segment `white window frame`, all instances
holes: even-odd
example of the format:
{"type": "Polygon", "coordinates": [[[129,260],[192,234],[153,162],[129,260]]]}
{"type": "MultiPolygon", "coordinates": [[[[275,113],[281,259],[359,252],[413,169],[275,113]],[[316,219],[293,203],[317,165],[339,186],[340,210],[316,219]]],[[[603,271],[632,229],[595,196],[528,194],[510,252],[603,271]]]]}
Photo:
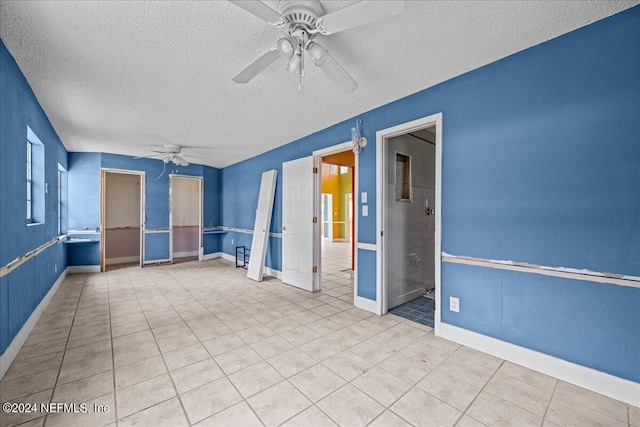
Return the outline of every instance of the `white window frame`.
{"type": "Polygon", "coordinates": [[[33,214],[32,210],[33,192],[32,167],[33,166],[32,161],[32,142],[27,139],[27,154],[26,169],[27,189],[27,193],[26,197],[27,201],[27,223],[33,223],[33,214]]]}

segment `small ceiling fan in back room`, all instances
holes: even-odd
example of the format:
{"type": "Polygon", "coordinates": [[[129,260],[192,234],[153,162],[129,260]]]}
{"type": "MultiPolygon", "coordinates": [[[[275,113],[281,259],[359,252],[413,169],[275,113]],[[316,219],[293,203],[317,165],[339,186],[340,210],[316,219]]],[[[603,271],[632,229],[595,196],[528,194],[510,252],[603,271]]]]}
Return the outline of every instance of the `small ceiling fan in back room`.
{"type": "Polygon", "coordinates": [[[258,0],[245,1],[239,0],[229,0],[230,2],[262,19],[268,23],[281,29],[285,36],[277,41],[276,46],[264,53],[233,78],[236,83],[247,83],[274,62],[282,58],[288,61],[287,70],[299,76],[299,89],[301,89],[302,77],[304,73],[304,52],[306,51],[310,59],[345,93],[352,92],[357,88],[357,84],[328,51],[320,44],[313,39],[320,34],[328,35],[373,22],[402,13],[404,6],[404,0],[362,0],[325,15],[321,4],[318,0],[280,0],[277,5],[277,11],[258,0]]]}
{"type": "Polygon", "coordinates": [[[162,160],[164,165],[162,173],[157,179],[158,179],[164,174],[166,166],[170,162],[178,166],[182,166],[184,167],[189,166],[189,162],[185,160],[185,157],[208,159],[205,157],[192,154],[186,154],[188,155],[181,154],[183,146],[172,144],[164,144],[162,150],[151,150],[154,154],[143,156],[134,157],[134,159],[139,159],[146,158],[162,160]]]}

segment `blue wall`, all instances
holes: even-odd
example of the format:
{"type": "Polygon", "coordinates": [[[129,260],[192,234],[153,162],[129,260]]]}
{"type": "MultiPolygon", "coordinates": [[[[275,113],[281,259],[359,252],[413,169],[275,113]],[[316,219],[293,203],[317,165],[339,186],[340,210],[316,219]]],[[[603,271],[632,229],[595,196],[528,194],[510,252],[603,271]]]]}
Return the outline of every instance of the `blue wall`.
{"type": "MultiPolygon", "coordinates": [[[[359,243],[376,243],[376,166],[375,133],[379,130],[439,112],[443,112],[443,141],[442,250],[450,254],[640,276],[640,6],[621,13],[361,115],[363,134],[370,142],[360,155],[359,189],[368,193],[369,217],[358,217],[359,243]]],[[[443,264],[442,297],[459,296],[462,313],[448,313],[448,304],[443,304],[443,321],[640,382],[640,333],[640,289],[556,279],[552,277],[470,269],[463,266],[443,264]]],[[[222,221],[225,226],[252,229],[261,173],[274,167],[281,173],[281,163],[348,140],[353,118],[311,135],[222,170],[222,221]]],[[[360,271],[375,271],[375,258],[366,251],[359,251],[359,295],[375,299],[375,275],[368,276],[360,271]]],[[[279,172],[271,231],[278,232],[281,225],[281,176],[279,172]]],[[[223,242],[223,251],[233,255],[230,232],[223,242]]],[[[266,266],[280,265],[277,253],[266,266]]]]}
{"type": "MultiPolygon", "coordinates": [[[[0,232],[0,267],[4,267],[13,260],[23,256],[56,237],[58,233],[57,212],[57,177],[58,163],[67,168],[67,152],[15,61],[0,40],[0,232]],[[27,226],[26,215],[26,148],[27,126],[31,128],[43,144],[45,152],[45,181],[50,189],[45,195],[45,216],[43,224],[27,226]]],[[[67,266],[64,244],[55,244],[17,268],[0,279],[0,355],[4,352],[25,322],[67,266]]]]}
{"type": "MultiPolygon", "coordinates": [[[[97,230],[100,225],[100,168],[106,168],[145,172],[145,229],[161,229],[169,227],[169,174],[203,177],[203,224],[220,225],[220,169],[194,164],[184,167],[168,164],[163,175],[163,162],[155,159],[134,159],[133,157],[106,153],[86,153],[70,152],[69,157],[69,230],[97,230]]],[[[100,265],[100,246],[96,245],[74,245],[69,248],[69,266],[100,265]]],[[[152,246],[146,247],[145,261],[169,259],[169,233],[155,235],[151,238],[152,246]]],[[[220,244],[216,236],[205,237],[205,254],[219,251],[220,244]]]]}

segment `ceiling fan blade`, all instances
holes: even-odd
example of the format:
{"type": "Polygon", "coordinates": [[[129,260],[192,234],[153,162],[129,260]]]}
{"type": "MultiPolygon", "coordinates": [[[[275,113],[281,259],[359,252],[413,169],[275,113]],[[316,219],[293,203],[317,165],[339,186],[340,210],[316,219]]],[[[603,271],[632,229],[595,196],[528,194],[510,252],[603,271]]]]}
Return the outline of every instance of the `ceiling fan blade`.
{"type": "Polygon", "coordinates": [[[138,159],[149,158],[154,159],[152,158],[162,157],[162,155],[156,154],[152,155],[144,156],[138,156],[134,157],[134,159],[138,159]]]}
{"type": "Polygon", "coordinates": [[[323,34],[331,34],[373,22],[402,13],[405,5],[403,0],[362,0],[328,14],[318,19],[316,27],[320,29],[323,34]]]}
{"type": "Polygon", "coordinates": [[[172,159],[172,162],[177,165],[180,166],[188,166],[189,164],[185,159],[178,155],[174,155],[172,159]]]}
{"type": "Polygon", "coordinates": [[[195,158],[199,158],[209,160],[209,158],[208,157],[192,154],[184,154],[183,157],[195,158]]]}
{"type": "Polygon", "coordinates": [[[262,19],[272,25],[275,25],[281,22],[284,22],[284,18],[278,13],[274,10],[260,1],[256,0],[229,0],[230,2],[262,19]]]}
{"type": "Polygon", "coordinates": [[[281,57],[277,49],[278,48],[272,48],[257,59],[235,76],[234,75],[233,80],[237,83],[246,83],[248,82],[265,69],[274,62],[281,57]]]}
{"type": "Polygon", "coordinates": [[[318,67],[335,83],[339,86],[341,91],[347,93],[354,91],[358,85],[329,52],[323,46],[316,42],[309,43],[307,50],[309,55],[316,65],[318,67]]]}

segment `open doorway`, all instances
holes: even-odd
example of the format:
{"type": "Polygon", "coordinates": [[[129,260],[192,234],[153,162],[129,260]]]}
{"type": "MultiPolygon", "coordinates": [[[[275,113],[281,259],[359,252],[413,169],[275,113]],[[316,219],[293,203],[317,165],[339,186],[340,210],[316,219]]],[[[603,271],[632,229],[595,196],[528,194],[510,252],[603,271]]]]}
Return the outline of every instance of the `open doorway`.
{"type": "Polygon", "coordinates": [[[378,214],[378,224],[382,242],[379,260],[379,272],[382,300],[379,308],[381,314],[389,312],[436,329],[437,335],[440,318],[440,255],[441,217],[440,213],[441,175],[441,113],[380,131],[377,135],[379,160],[380,198],[382,206],[378,214]]]}
{"type": "Polygon", "coordinates": [[[321,215],[320,240],[321,267],[320,274],[320,280],[323,292],[349,302],[353,302],[354,288],[354,257],[353,196],[355,180],[355,155],[350,148],[321,156],[320,181],[320,211],[321,215]]]}
{"type": "Polygon", "coordinates": [[[434,259],[435,227],[434,206],[435,198],[435,126],[392,137],[387,140],[387,166],[386,171],[387,181],[385,229],[387,237],[386,252],[387,308],[392,313],[431,327],[434,327],[435,299],[435,272],[434,259]]]}
{"type": "Polygon", "coordinates": [[[116,269],[132,264],[142,265],[143,253],[141,233],[143,215],[144,173],[131,171],[109,170],[103,169],[101,173],[102,190],[101,199],[101,271],[116,269]]]}
{"type": "Polygon", "coordinates": [[[171,258],[173,263],[185,262],[200,259],[202,255],[201,251],[202,243],[202,179],[198,177],[193,177],[174,175],[170,175],[170,208],[171,240],[170,244],[171,252],[171,258]]]}

